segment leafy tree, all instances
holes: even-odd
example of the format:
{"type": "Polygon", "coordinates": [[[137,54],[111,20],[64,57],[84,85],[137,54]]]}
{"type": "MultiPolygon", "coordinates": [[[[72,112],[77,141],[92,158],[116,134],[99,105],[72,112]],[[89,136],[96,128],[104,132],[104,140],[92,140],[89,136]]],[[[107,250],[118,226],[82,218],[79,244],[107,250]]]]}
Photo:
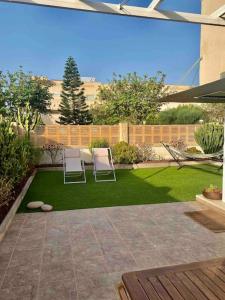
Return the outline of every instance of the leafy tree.
{"type": "Polygon", "coordinates": [[[25,107],[28,101],[32,109],[36,110],[40,113],[47,113],[53,96],[49,91],[49,88],[54,84],[46,78],[32,75],[32,73],[26,74],[21,67],[19,70],[13,73],[8,72],[5,74],[2,72],[0,72],[0,113],[7,116],[12,116],[16,114],[18,107],[25,107]]]}
{"type": "Polygon", "coordinates": [[[96,102],[90,107],[91,113],[93,117],[93,123],[96,125],[109,125],[116,124],[120,122],[120,117],[117,115],[110,113],[109,115],[109,108],[107,104],[103,102],[103,103],[96,102]]]}
{"type": "Polygon", "coordinates": [[[162,111],[159,113],[158,122],[160,124],[194,124],[199,122],[199,120],[204,119],[205,115],[203,110],[200,106],[192,105],[180,105],[180,106],[162,111]]]}
{"type": "Polygon", "coordinates": [[[3,89],[5,85],[5,79],[2,71],[0,71],[0,114],[6,113],[5,112],[5,102],[4,93],[4,89],[3,89]]]}
{"type": "Polygon", "coordinates": [[[225,104],[223,103],[206,103],[208,104],[203,104],[202,107],[205,112],[206,116],[210,122],[216,122],[223,123],[224,117],[225,108],[225,104]]]}
{"type": "MultiPolygon", "coordinates": [[[[53,94],[48,89],[54,85],[51,81],[44,77],[40,77],[36,76],[32,78],[31,82],[32,86],[32,92],[30,101],[29,101],[32,108],[36,110],[40,113],[44,114],[49,112],[49,108],[51,103],[52,98],[53,100],[53,94]]],[[[26,102],[23,103],[26,104],[26,102]]]]}
{"type": "Polygon", "coordinates": [[[100,87],[98,95],[98,102],[93,105],[92,108],[93,122],[96,124],[115,124],[121,121],[128,121],[135,124],[141,124],[147,120],[152,118],[159,113],[162,104],[159,100],[167,91],[164,84],[165,75],[160,72],[153,77],[150,77],[146,75],[142,77],[137,75],[137,73],[130,73],[124,76],[113,74],[113,80],[107,85],[100,87]]]}
{"type": "Polygon", "coordinates": [[[61,101],[59,109],[60,115],[58,123],[63,124],[90,124],[92,121],[88,108],[86,104],[86,99],[84,95],[84,89],[82,88],[82,84],[80,77],[79,71],[74,59],[71,57],[69,57],[66,62],[65,67],[62,86],[61,101]]]}

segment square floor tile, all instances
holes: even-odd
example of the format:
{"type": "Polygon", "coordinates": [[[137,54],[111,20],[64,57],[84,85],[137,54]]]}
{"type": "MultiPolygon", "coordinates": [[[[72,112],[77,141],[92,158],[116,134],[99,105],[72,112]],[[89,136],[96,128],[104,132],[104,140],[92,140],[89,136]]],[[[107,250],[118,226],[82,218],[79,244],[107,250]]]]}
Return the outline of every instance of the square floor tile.
{"type": "Polygon", "coordinates": [[[61,262],[60,261],[52,263],[43,264],[41,270],[41,284],[49,282],[58,281],[64,281],[75,280],[75,277],[74,268],[72,260],[71,261],[67,261],[61,262]]]}
{"type": "Polygon", "coordinates": [[[62,263],[69,261],[71,262],[72,258],[72,250],[70,245],[66,245],[57,247],[53,246],[46,245],[44,248],[43,253],[43,265],[48,264],[61,262],[62,263]]]}
{"type": "Polygon", "coordinates": [[[24,266],[21,266],[11,267],[7,269],[2,285],[2,288],[9,288],[25,286],[29,286],[33,288],[34,289],[37,287],[40,274],[40,265],[28,265],[24,266]]]}
{"type": "Polygon", "coordinates": [[[71,280],[66,280],[68,281],[59,281],[47,282],[43,282],[40,287],[38,293],[38,300],[74,300],[78,299],[75,285],[75,281],[71,280]]]}
{"type": "Polygon", "coordinates": [[[26,267],[28,265],[40,265],[41,263],[42,253],[42,249],[40,248],[34,248],[36,249],[28,250],[18,250],[16,249],[13,253],[12,257],[10,261],[9,267],[24,266],[26,267]]]}

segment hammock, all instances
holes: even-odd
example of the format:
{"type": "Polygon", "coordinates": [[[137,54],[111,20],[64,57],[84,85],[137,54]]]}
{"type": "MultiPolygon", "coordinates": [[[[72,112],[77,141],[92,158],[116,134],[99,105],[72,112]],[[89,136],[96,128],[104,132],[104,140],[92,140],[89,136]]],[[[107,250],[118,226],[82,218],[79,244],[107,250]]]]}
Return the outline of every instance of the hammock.
{"type": "MultiPolygon", "coordinates": [[[[165,148],[170,154],[179,166],[178,169],[182,168],[184,166],[181,162],[180,159],[196,161],[207,160],[212,160],[221,161],[223,158],[223,149],[215,153],[209,154],[203,154],[205,153],[198,154],[194,154],[179,150],[175,148],[168,144],[161,142],[162,144],[165,148]]],[[[222,167],[221,165],[220,168],[222,167]]]]}

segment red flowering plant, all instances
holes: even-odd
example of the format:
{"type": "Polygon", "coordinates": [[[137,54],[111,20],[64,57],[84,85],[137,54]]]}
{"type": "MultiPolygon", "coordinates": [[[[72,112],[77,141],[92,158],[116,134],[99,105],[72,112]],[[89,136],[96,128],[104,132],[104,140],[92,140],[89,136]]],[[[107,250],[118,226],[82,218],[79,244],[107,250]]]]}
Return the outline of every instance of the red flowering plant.
{"type": "Polygon", "coordinates": [[[52,164],[55,164],[56,162],[57,155],[62,152],[63,148],[63,144],[47,144],[43,145],[43,151],[47,153],[50,156],[52,164]]]}

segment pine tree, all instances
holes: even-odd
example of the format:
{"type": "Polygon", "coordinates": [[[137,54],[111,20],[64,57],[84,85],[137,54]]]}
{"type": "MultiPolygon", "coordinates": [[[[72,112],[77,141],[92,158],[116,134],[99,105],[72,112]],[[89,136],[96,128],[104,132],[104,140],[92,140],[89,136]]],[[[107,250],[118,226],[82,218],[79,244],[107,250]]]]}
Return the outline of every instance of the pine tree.
{"type": "Polygon", "coordinates": [[[62,86],[61,101],[59,108],[60,113],[60,117],[58,123],[63,124],[90,124],[92,121],[91,117],[89,113],[88,108],[85,101],[84,91],[81,87],[83,83],[81,81],[79,71],[74,59],[71,57],[69,57],[66,62],[65,67],[62,86]]]}
{"type": "Polygon", "coordinates": [[[89,111],[89,109],[86,103],[86,99],[84,95],[84,89],[81,90],[82,94],[80,97],[79,102],[79,124],[82,125],[86,125],[92,123],[92,117],[89,111]]]}

